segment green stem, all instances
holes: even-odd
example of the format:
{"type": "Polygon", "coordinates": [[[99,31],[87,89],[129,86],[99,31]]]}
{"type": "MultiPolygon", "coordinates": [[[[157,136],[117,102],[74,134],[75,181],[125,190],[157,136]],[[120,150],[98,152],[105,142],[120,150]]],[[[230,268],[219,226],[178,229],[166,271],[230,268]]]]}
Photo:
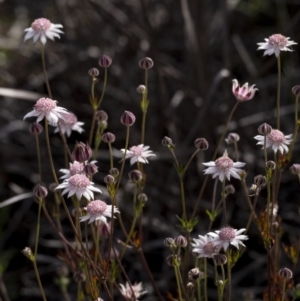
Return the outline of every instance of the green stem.
{"type": "Polygon", "coordinates": [[[184,168],[182,172],[183,176],[187,170],[187,169],[189,166],[192,160],[200,150],[201,149],[197,149],[192,155],[184,168]]]}
{"type": "Polygon", "coordinates": [[[36,233],[35,244],[34,253],[34,257],[35,259],[37,255],[38,245],[40,230],[40,224],[41,214],[42,202],[44,201],[43,198],[38,198],[39,205],[38,210],[37,222],[36,233]]]}
{"type": "Polygon", "coordinates": [[[39,179],[40,177],[39,181],[41,184],[42,180],[41,164],[41,157],[40,153],[39,138],[37,134],[35,135],[36,145],[37,153],[38,167],[39,179]]]}
{"type": "Polygon", "coordinates": [[[183,176],[179,176],[180,184],[181,198],[182,206],[183,214],[183,218],[186,224],[187,221],[187,218],[185,204],[185,196],[184,189],[183,176]]]}
{"type": "Polygon", "coordinates": [[[39,287],[42,297],[43,301],[47,301],[47,298],[46,298],[42,283],[41,282],[36,261],[36,258],[34,258],[32,262],[33,262],[33,265],[35,273],[39,287]]]}
{"type": "Polygon", "coordinates": [[[207,277],[208,279],[207,270],[207,258],[204,258],[204,300],[207,301],[208,301],[207,286],[207,277]]]}
{"type": "Polygon", "coordinates": [[[238,153],[238,148],[236,140],[235,142],[234,140],[234,144],[235,158],[237,162],[239,158],[238,153]]]}
{"type": "Polygon", "coordinates": [[[227,301],[231,301],[231,271],[230,258],[229,247],[226,252],[227,260],[227,301]]]}
{"type": "Polygon", "coordinates": [[[110,169],[114,168],[113,167],[113,157],[111,143],[108,143],[109,150],[110,162],[110,169]]]}
{"type": "Polygon", "coordinates": [[[282,293],[282,297],[281,301],[284,301],[285,299],[286,284],[286,279],[284,279],[282,293]]]}
{"type": "Polygon", "coordinates": [[[276,102],[277,110],[277,129],[280,130],[280,97],[281,79],[281,64],[280,55],[278,55],[277,60],[278,73],[277,90],[277,104],[276,102]]]}
{"type": "Polygon", "coordinates": [[[174,266],[174,270],[177,284],[178,291],[179,297],[179,301],[183,301],[182,296],[181,286],[178,273],[178,270],[176,266],[174,266]]]}
{"type": "Polygon", "coordinates": [[[46,85],[49,98],[52,99],[52,95],[50,87],[47,73],[46,69],[45,56],[45,47],[43,43],[42,42],[41,48],[41,52],[42,60],[43,70],[45,78],[45,81],[46,85]]]}
{"type": "Polygon", "coordinates": [[[222,190],[221,194],[222,198],[223,210],[223,217],[224,225],[226,228],[227,224],[227,217],[226,206],[225,191],[225,177],[222,182],[222,190]]]}
{"type": "Polygon", "coordinates": [[[220,290],[219,280],[217,266],[216,262],[214,260],[214,264],[215,278],[215,284],[217,288],[218,301],[221,301],[221,297],[220,290]]]}

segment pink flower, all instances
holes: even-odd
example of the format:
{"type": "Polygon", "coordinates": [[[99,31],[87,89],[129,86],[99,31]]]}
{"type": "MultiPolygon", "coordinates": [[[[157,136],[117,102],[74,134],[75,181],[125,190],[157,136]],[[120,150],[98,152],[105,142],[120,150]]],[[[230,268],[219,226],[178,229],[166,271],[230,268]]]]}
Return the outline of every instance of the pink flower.
{"type": "Polygon", "coordinates": [[[238,82],[235,78],[232,82],[233,82],[232,89],[232,91],[237,100],[242,101],[248,101],[252,99],[254,97],[255,93],[258,90],[253,84],[250,88],[246,82],[242,87],[240,87],[238,82]]]}
{"type": "Polygon", "coordinates": [[[205,257],[206,257],[210,258],[219,253],[220,247],[216,246],[213,241],[213,238],[206,235],[204,236],[199,235],[199,239],[193,239],[193,243],[191,244],[193,248],[192,251],[198,258],[205,257]]]}
{"type": "MultiPolygon", "coordinates": [[[[285,136],[281,131],[274,129],[272,129],[270,133],[271,134],[266,135],[266,148],[272,147],[272,148],[275,153],[279,150],[281,154],[288,153],[289,150],[287,146],[288,145],[292,142],[292,134],[288,135],[285,136]]],[[[264,145],[265,136],[261,135],[258,135],[253,138],[259,141],[258,142],[257,145],[264,145]]]]}
{"type": "Polygon", "coordinates": [[[258,50],[265,50],[264,55],[270,55],[275,54],[277,58],[280,54],[280,51],[292,51],[289,47],[292,45],[298,44],[297,43],[293,41],[289,41],[290,38],[284,36],[280,34],[274,34],[268,38],[265,39],[265,42],[259,43],[257,43],[259,46],[258,50]]]}
{"type": "Polygon", "coordinates": [[[120,291],[123,296],[128,300],[133,301],[133,300],[135,301],[140,297],[147,293],[147,291],[145,290],[143,290],[142,283],[135,283],[135,284],[131,286],[127,281],[125,285],[125,286],[122,284],[120,284],[120,291]]]}
{"type": "Polygon", "coordinates": [[[217,176],[222,183],[225,177],[229,180],[231,175],[235,178],[240,179],[240,177],[238,173],[243,171],[238,167],[242,167],[247,163],[239,162],[235,162],[235,163],[229,158],[226,149],[222,157],[218,158],[216,161],[212,161],[207,163],[203,163],[203,165],[208,166],[208,168],[204,170],[204,174],[212,174],[215,179],[217,176]]]}
{"type": "MultiPolygon", "coordinates": [[[[149,163],[147,159],[149,157],[155,156],[157,155],[153,154],[151,150],[147,150],[151,147],[147,146],[144,146],[143,144],[141,144],[137,146],[133,146],[128,150],[126,152],[126,159],[130,158],[130,164],[132,165],[137,162],[145,163],[149,163]]],[[[122,152],[125,153],[125,149],[121,149],[122,152]]]]}
{"type": "MultiPolygon", "coordinates": [[[[94,200],[89,203],[86,208],[85,207],[87,214],[81,217],[80,218],[80,222],[86,221],[90,221],[87,223],[91,223],[99,220],[104,223],[105,223],[106,225],[107,221],[106,217],[112,217],[112,205],[108,205],[104,202],[100,200],[94,200]]],[[[114,213],[120,213],[118,209],[114,206],[114,213]]]]}
{"type": "Polygon", "coordinates": [[[64,34],[62,33],[64,32],[59,29],[60,28],[64,27],[60,24],[52,24],[49,20],[44,18],[39,18],[41,19],[36,19],[31,25],[31,27],[24,30],[26,32],[27,32],[24,38],[24,41],[29,40],[27,39],[33,38],[34,43],[39,39],[44,44],[46,43],[47,39],[48,38],[54,41],[54,38],[60,38],[60,34],[64,34]]]}
{"type": "Polygon", "coordinates": [[[222,248],[226,251],[229,245],[231,244],[235,246],[237,248],[239,248],[239,245],[245,246],[242,242],[242,240],[248,240],[248,236],[244,235],[239,235],[242,233],[247,229],[241,229],[237,231],[237,230],[230,227],[226,227],[218,231],[208,233],[207,235],[212,236],[214,245],[222,248]]]}
{"type": "Polygon", "coordinates": [[[59,132],[59,128],[61,130],[62,134],[66,134],[68,137],[70,136],[72,131],[76,131],[80,133],[81,133],[84,131],[82,127],[81,126],[85,124],[83,122],[79,122],[78,123],[77,118],[73,113],[69,112],[67,113],[62,113],[61,116],[62,116],[58,121],[57,127],[54,132],[59,132]]]}
{"type": "Polygon", "coordinates": [[[59,179],[65,179],[69,178],[74,175],[77,174],[84,174],[85,172],[85,168],[84,164],[77,161],[72,162],[74,163],[69,163],[70,168],[68,169],[60,169],[60,173],[61,172],[65,174],[59,179]]]}
{"type": "Polygon", "coordinates": [[[33,110],[25,115],[23,119],[25,119],[29,117],[38,117],[36,121],[37,123],[45,118],[47,119],[50,125],[55,126],[56,126],[59,119],[60,118],[62,118],[62,114],[68,114],[67,110],[65,108],[57,106],[57,102],[58,101],[47,98],[40,98],[36,103],[33,110]]]}
{"type": "Polygon", "coordinates": [[[63,195],[67,193],[68,193],[68,197],[71,197],[72,195],[76,195],[79,200],[84,196],[87,200],[93,200],[94,196],[93,191],[96,192],[100,192],[101,194],[101,190],[93,186],[95,184],[88,179],[84,174],[75,174],[69,178],[64,180],[64,182],[56,187],[56,189],[63,189],[62,194],[63,195]]]}

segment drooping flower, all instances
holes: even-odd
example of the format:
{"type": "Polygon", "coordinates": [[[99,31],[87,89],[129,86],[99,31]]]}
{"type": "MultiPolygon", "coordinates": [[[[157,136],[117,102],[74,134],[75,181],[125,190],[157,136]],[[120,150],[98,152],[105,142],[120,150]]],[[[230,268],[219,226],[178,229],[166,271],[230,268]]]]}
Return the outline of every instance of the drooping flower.
{"type": "Polygon", "coordinates": [[[280,51],[292,51],[289,47],[298,43],[288,40],[291,39],[280,34],[274,34],[268,38],[265,38],[265,42],[259,43],[257,43],[259,46],[258,50],[265,50],[264,52],[264,56],[266,55],[270,55],[275,54],[277,58],[280,54],[280,51]]]}
{"type": "MultiPolygon", "coordinates": [[[[88,223],[91,223],[99,220],[104,223],[106,224],[107,222],[107,218],[105,217],[112,217],[112,205],[108,205],[104,202],[100,200],[94,200],[89,203],[85,209],[87,214],[81,217],[80,218],[80,222],[87,221],[88,219],[88,223]]],[[[114,206],[114,213],[120,213],[118,209],[114,206]]]]}
{"type": "Polygon", "coordinates": [[[251,100],[254,96],[256,91],[259,89],[255,88],[255,84],[249,87],[249,85],[250,84],[246,83],[241,87],[236,79],[235,79],[231,81],[233,82],[232,86],[232,91],[234,95],[238,101],[247,101],[251,100]]]}
{"type": "Polygon", "coordinates": [[[242,167],[247,163],[239,162],[234,162],[229,158],[226,149],[223,155],[223,156],[219,158],[215,161],[211,161],[207,163],[202,163],[203,165],[208,166],[208,168],[204,170],[204,174],[212,174],[213,179],[214,178],[219,177],[220,182],[221,181],[222,183],[225,177],[229,180],[231,175],[235,178],[240,179],[240,177],[238,173],[243,171],[239,168],[242,167]]]}
{"type": "MultiPolygon", "coordinates": [[[[149,157],[155,156],[157,155],[153,154],[151,150],[147,150],[151,147],[147,146],[144,146],[143,144],[141,144],[137,146],[133,146],[128,150],[126,152],[126,159],[130,158],[130,164],[132,165],[137,162],[145,163],[149,163],[147,159],[149,157]]],[[[125,149],[121,149],[122,152],[125,153],[125,149]]]]}
{"type": "Polygon", "coordinates": [[[212,237],[205,235],[203,236],[199,235],[199,239],[193,239],[193,243],[191,244],[193,248],[192,249],[193,254],[199,258],[204,257],[212,258],[215,255],[219,253],[220,249],[220,247],[219,246],[214,244],[213,239],[212,237]]]}
{"type": "Polygon", "coordinates": [[[120,284],[120,291],[121,293],[126,299],[131,301],[136,300],[140,297],[147,293],[147,291],[145,290],[143,290],[142,283],[135,283],[134,285],[130,285],[127,281],[125,285],[125,286],[122,284],[120,284]]]}
{"type": "Polygon", "coordinates": [[[242,240],[248,240],[248,236],[246,235],[239,235],[242,233],[247,229],[243,229],[237,230],[230,227],[226,227],[222,229],[217,231],[208,233],[207,235],[214,237],[213,241],[214,245],[224,249],[226,251],[228,247],[230,244],[234,246],[239,249],[239,245],[245,246],[242,242],[242,240]]]}
{"type": "Polygon", "coordinates": [[[54,132],[59,132],[60,129],[62,134],[66,134],[68,137],[70,136],[72,131],[76,131],[80,133],[81,133],[85,130],[80,126],[83,126],[85,124],[83,122],[79,122],[78,123],[77,118],[73,113],[70,112],[66,113],[62,113],[61,115],[62,117],[58,120],[57,127],[54,132]]]}
{"type": "Polygon", "coordinates": [[[34,21],[31,25],[31,27],[24,30],[26,33],[24,40],[25,41],[31,38],[33,38],[34,43],[39,39],[44,45],[47,41],[47,37],[48,38],[54,41],[54,38],[60,38],[59,34],[63,34],[63,31],[58,28],[63,28],[63,25],[59,24],[55,24],[51,23],[48,19],[44,18],[39,18],[34,21]]]}
{"type": "MultiPolygon", "coordinates": [[[[266,148],[272,147],[272,148],[275,153],[279,150],[281,154],[288,153],[288,146],[292,141],[292,134],[288,135],[285,136],[282,132],[276,129],[272,129],[270,133],[266,136],[266,148]]],[[[263,145],[263,149],[264,148],[264,144],[265,136],[259,135],[255,136],[254,139],[258,140],[257,146],[258,145],[263,145]]]]}
{"type": "Polygon", "coordinates": [[[84,164],[77,161],[73,161],[75,162],[69,163],[70,168],[68,169],[60,169],[59,171],[63,173],[64,175],[59,178],[61,179],[65,179],[69,178],[74,175],[77,174],[83,174],[85,172],[85,168],[84,164]]]}
{"type": "Polygon", "coordinates": [[[47,98],[40,98],[36,103],[34,106],[33,111],[30,112],[25,115],[23,119],[25,119],[31,117],[38,117],[36,121],[37,122],[39,122],[45,118],[47,119],[50,125],[55,126],[56,126],[59,119],[62,118],[62,114],[68,114],[67,110],[65,108],[57,106],[57,102],[58,101],[47,98]]]}
{"type": "Polygon", "coordinates": [[[95,184],[88,179],[85,174],[75,174],[69,178],[64,180],[64,182],[57,186],[56,189],[62,189],[62,195],[68,193],[68,197],[73,196],[71,195],[76,195],[79,200],[84,196],[87,200],[93,200],[94,196],[93,191],[96,192],[100,192],[101,194],[101,190],[93,186],[95,184]]]}

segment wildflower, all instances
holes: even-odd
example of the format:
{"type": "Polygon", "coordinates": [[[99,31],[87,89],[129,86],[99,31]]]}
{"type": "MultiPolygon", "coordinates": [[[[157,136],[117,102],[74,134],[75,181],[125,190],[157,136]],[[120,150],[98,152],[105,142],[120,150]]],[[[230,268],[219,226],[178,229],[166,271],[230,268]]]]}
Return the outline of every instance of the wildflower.
{"type": "Polygon", "coordinates": [[[104,68],[108,68],[112,63],[112,61],[111,57],[107,56],[108,55],[103,55],[100,59],[99,61],[99,65],[104,68]]]}
{"type": "Polygon", "coordinates": [[[219,253],[220,247],[215,245],[213,241],[213,238],[206,235],[203,236],[199,235],[199,239],[193,239],[192,248],[193,246],[192,252],[197,255],[198,258],[205,257],[211,258],[215,255],[219,253]]]}
{"type": "Polygon", "coordinates": [[[154,65],[154,63],[152,59],[148,57],[145,57],[139,60],[139,67],[146,70],[149,69],[151,69],[154,65]]]}
{"type": "Polygon", "coordinates": [[[285,279],[291,279],[293,276],[293,274],[291,270],[287,268],[282,268],[284,269],[279,270],[279,272],[278,272],[281,277],[285,279]]]}
{"type": "Polygon", "coordinates": [[[239,235],[247,229],[241,229],[237,231],[237,230],[230,227],[226,227],[218,231],[208,233],[207,235],[214,237],[213,241],[214,245],[222,248],[226,251],[229,245],[233,245],[237,248],[239,248],[239,245],[245,246],[242,242],[242,240],[246,240],[249,238],[245,235],[239,235]]]}
{"type": "Polygon", "coordinates": [[[74,163],[69,163],[70,168],[68,169],[60,169],[60,173],[61,172],[65,174],[59,179],[67,179],[76,174],[83,174],[84,172],[84,164],[77,161],[72,162],[74,163]]]}
{"type": "Polygon", "coordinates": [[[70,136],[72,131],[76,131],[80,133],[81,133],[84,131],[82,127],[81,126],[85,124],[83,122],[79,122],[78,123],[77,118],[73,113],[69,112],[67,113],[62,113],[61,116],[62,116],[58,121],[57,127],[55,130],[55,132],[59,132],[61,129],[61,133],[64,134],[65,134],[69,137],[70,136]]]}
{"type": "Polygon", "coordinates": [[[56,126],[60,118],[62,118],[62,113],[67,114],[68,114],[67,110],[65,108],[57,106],[57,102],[58,101],[47,98],[40,98],[36,103],[34,106],[33,111],[32,111],[28,113],[24,116],[23,120],[29,117],[34,117],[32,116],[38,117],[36,121],[37,123],[46,118],[51,126],[56,126]]]}
{"type": "Polygon", "coordinates": [[[240,87],[238,82],[235,78],[232,82],[233,82],[232,89],[232,91],[234,95],[238,101],[248,101],[252,99],[254,97],[255,93],[258,90],[253,84],[250,88],[247,82],[241,87],[240,87]]]}
{"type": "Polygon", "coordinates": [[[101,190],[93,186],[95,184],[94,183],[90,181],[86,175],[82,174],[75,174],[69,178],[64,180],[64,182],[56,187],[56,189],[62,189],[62,195],[68,193],[68,197],[72,196],[72,195],[76,194],[77,198],[80,200],[83,196],[88,200],[94,199],[94,196],[93,191],[96,192],[100,192],[101,194],[101,190]]]}
{"type": "Polygon", "coordinates": [[[265,50],[264,55],[270,55],[275,54],[277,58],[278,57],[280,53],[280,51],[292,51],[289,47],[292,45],[297,44],[297,43],[293,41],[289,41],[290,37],[286,37],[280,34],[274,34],[268,38],[265,39],[265,42],[259,43],[257,43],[259,46],[258,50],[265,50]]]}
{"type": "Polygon", "coordinates": [[[290,171],[292,174],[299,175],[300,173],[300,164],[294,164],[290,167],[290,171]]]}
{"type": "Polygon", "coordinates": [[[235,178],[240,179],[240,177],[238,173],[243,171],[238,167],[242,167],[247,163],[239,162],[235,162],[235,163],[229,158],[226,149],[222,157],[218,158],[215,162],[211,161],[207,163],[202,164],[209,167],[203,171],[206,174],[213,174],[213,178],[219,177],[220,182],[221,181],[222,183],[225,177],[229,180],[231,175],[235,178]]]}
{"type": "Polygon", "coordinates": [[[60,34],[64,34],[62,33],[64,32],[59,29],[60,28],[64,27],[60,24],[55,24],[51,23],[48,19],[44,18],[39,18],[41,19],[36,19],[31,25],[31,27],[24,30],[26,32],[27,32],[24,38],[24,41],[29,40],[27,39],[33,38],[34,43],[39,39],[44,44],[46,43],[47,39],[48,38],[54,41],[54,38],[60,38],[60,34]]]}
{"type": "MultiPolygon", "coordinates": [[[[287,145],[289,145],[292,141],[291,136],[292,138],[292,134],[288,135],[285,136],[281,131],[275,129],[271,129],[273,130],[267,135],[266,136],[266,148],[272,147],[272,148],[275,153],[279,150],[281,154],[288,153],[288,149],[287,145]]],[[[258,142],[257,145],[264,145],[265,136],[259,135],[258,135],[253,138],[259,141],[258,142]]]]}
{"type": "Polygon", "coordinates": [[[225,140],[227,144],[230,144],[238,142],[240,140],[240,136],[237,133],[231,132],[225,140]]]}
{"type": "Polygon", "coordinates": [[[130,164],[132,165],[137,162],[145,163],[149,163],[147,159],[147,158],[152,156],[156,156],[157,155],[153,154],[151,150],[147,150],[151,147],[147,146],[144,146],[145,145],[141,144],[137,146],[132,146],[129,150],[121,149],[121,150],[124,154],[126,150],[126,159],[130,158],[130,164]]]}
{"type": "Polygon", "coordinates": [[[123,125],[128,126],[132,126],[135,122],[136,118],[134,114],[133,113],[128,111],[124,111],[122,115],[121,116],[120,121],[123,125]]]}
{"type": "MultiPolygon", "coordinates": [[[[85,209],[87,213],[84,216],[80,217],[80,222],[87,221],[87,219],[89,224],[98,220],[106,224],[107,222],[106,216],[107,217],[112,217],[112,209],[113,205],[108,205],[104,202],[100,200],[94,200],[89,203],[85,209]]],[[[119,213],[119,211],[114,205],[114,213],[119,213]]]]}
{"type": "Polygon", "coordinates": [[[127,281],[125,285],[125,286],[122,284],[120,284],[120,291],[121,293],[126,299],[131,300],[136,300],[140,297],[147,293],[147,291],[145,290],[143,290],[142,283],[135,283],[134,285],[130,285],[127,281]]]}
{"type": "Polygon", "coordinates": [[[89,160],[92,156],[92,150],[89,146],[88,144],[84,144],[83,142],[76,142],[74,149],[72,153],[73,158],[77,161],[81,162],[85,162],[89,160]]]}

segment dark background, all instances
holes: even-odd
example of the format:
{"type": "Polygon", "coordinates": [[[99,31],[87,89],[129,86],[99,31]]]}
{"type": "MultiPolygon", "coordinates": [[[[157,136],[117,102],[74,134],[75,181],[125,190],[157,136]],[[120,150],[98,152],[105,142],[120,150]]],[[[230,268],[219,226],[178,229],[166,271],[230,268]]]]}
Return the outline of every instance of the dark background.
{"type": "MultiPolygon", "coordinates": [[[[180,162],[185,163],[195,149],[193,143],[196,138],[204,137],[210,142],[210,148],[193,160],[185,178],[187,213],[191,214],[203,180],[203,167],[201,163],[210,161],[228,114],[236,101],[231,92],[231,80],[237,78],[242,83],[256,84],[259,90],[253,100],[239,105],[229,129],[240,134],[240,161],[246,162],[247,184],[251,186],[254,176],[264,172],[262,153],[253,138],[257,133],[257,128],[263,121],[275,126],[274,112],[276,95],[277,69],[275,56],[263,57],[263,51],[257,51],[257,43],[275,33],[280,33],[299,43],[300,37],[300,1],[269,1],[149,0],[79,0],[51,1],[8,0],[0,2],[0,176],[0,196],[2,201],[14,196],[29,192],[38,180],[34,137],[29,134],[29,120],[23,121],[23,116],[30,111],[36,100],[46,94],[40,55],[40,43],[23,42],[24,32],[36,18],[45,17],[55,24],[63,24],[65,33],[57,42],[48,41],[46,45],[46,58],[53,98],[62,106],[75,113],[80,121],[85,122],[85,134],[73,133],[68,143],[73,146],[76,140],[87,141],[92,113],[89,101],[91,79],[86,72],[93,67],[100,68],[99,83],[95,89],[100,96],[104,72],[98,65],[99,58],[104,54],[111,56],[114,62],[109,69],[107,90],[102,107],[109,115],[108,130],[116,134],[115,149],[124,148],[125,128],[118,122],[124,110],[132,111],[138,119],[131,131],[130,145],[139,144],[140,138],[141,112],[139,108],[140,96],[135,90],[138,85],[144,83],[144,74],[138,65],[138,60],[147,55],[154,60],[154,68],[149,71],[149,94],[150,104],[147,117],[146,145],[150,145],[157,158],[145,167],[147,182],[145,190],[149,197],[144,216],[144,250],[159,287],[165,296],[168,292],[176,295],[173,270],[164,262],[170,250],[163,246],[164,238],[181,234],[176,215],[181,215],[180,189],[171,154],[160,143],[164,136],[170,136],[176,145],[176,153],[180,162]],[[17,94],[19,89],[38,93],[32,96],[23,93],[17,94]]],[[[0,209],[0,267],[11,300],[39,300],[37,286],[31,264],[19,251],[28,245],[33,246],[35,230],[37,206],[31,197],[0,209]]],[[[248,294],[254,298],[247,300],[261,300],[266,283],[266,256],[261,239],[254,225],[249,234],[248,249],[234,270],[234,296],[242,300],[248,294]]],[[[49,301],[63,298],[55,281],[61,275],[63,265],[57,256],[57,239],[47,221],[43,219],[39,252],[39,265],[41,275],[49,301]]],[[[299,241],[299,181],[287,169],[283,174],[279,202],[284,232],[283,243],[299,241]]],[[[294,126],[294,96],[290,89],[299,82],[299,47],[295,45],[292,52],[282,52],[282,132],[292,134],[294,126]]],[[[249,212],[239,181],[232,180],[237,190],[228,203],[228,213],[232,226],[239,229],[245,227],[249,212]]],[[[125,267],[132,281],[142,281],[150,292],[142,300],[154,300],[149,281],[140,263],[135,261],[136,253],[127,254],[125,267]]],[[[205,233],[209,222],[204,209],[210,208],[213,182],[210,178],[198,214],[200,222],[191,236],[205,233]]],[[[127,163],[120,195],[120,210],[127,226],[131,219],[132,201],[126,178],[130,167],[127,163]]],[[[98,161],[99,171],[94,180],[103,189],[103,199],[108,200],[103,181],[109,169],[106,145],[101,145],[98,161]]],[[[56,168],[63,168],[62,144],[57,135],[51,135],[56,168]]],[[[44,178],[46,186],[52,181],[45,147],[42,151],[44,178]]],[[[293,163],[299,161],[299,143],[296,142],[293,163]]],[[[292,266],[287,256],[283,254],[280,266],[292,266]]],[[[265,198],[264,192],[258,204],[259,209],[264,208],[265,198]]],[[[66,235],[72,232],[66,219],[65,227],[66,235]]],[[[69,288],[71,296],[76,285],[71,281],[69,288]]],[[[233,146],[227,146],[229,154],[233,154],[233,146]]],[[[299,282],[299,273],[295,272],[294,280],[299,282]]],[[[49,194],[49,209],[54,198],[49,194]]],[[[227,145],[222,144],[220,156],[227,145]]],[[[218,229],[221,225],[216,223],[213,229],[218,229]]],[[[117,228],[117,235],[124,238],[117,228]]],[[[45,145],[44,137],[40,144],[45,145]]]]}

